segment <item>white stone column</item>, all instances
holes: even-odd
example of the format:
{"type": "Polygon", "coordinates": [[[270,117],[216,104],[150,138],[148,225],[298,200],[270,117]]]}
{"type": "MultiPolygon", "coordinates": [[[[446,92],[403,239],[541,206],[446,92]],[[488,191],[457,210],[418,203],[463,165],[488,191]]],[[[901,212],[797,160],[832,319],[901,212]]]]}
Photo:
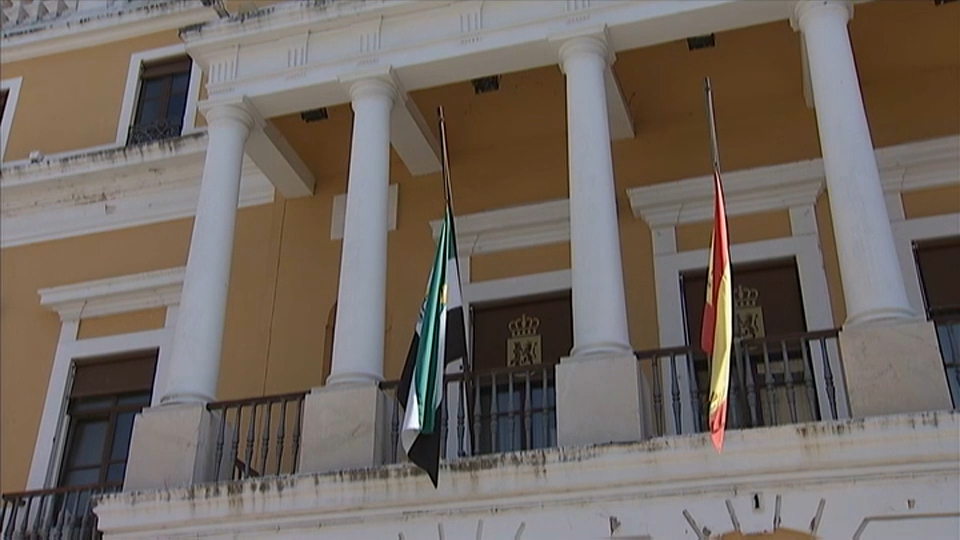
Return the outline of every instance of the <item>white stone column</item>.
{"type": "Polygon", "coordinates": [[[607,103],[604,75],[611,58],[604,35],[568,37],[559,47],[560,66],[566,77],[571,240],[574,347],[570,355],[556,367],[556,397],[558,445],[565,446],[641,440],[647,435],[644,429],[647,407],[643,377],[629,342],[607,103]]]}
{"type": "Polygon", "coordinates": [[[235,220],[237,211],[244,146],[255,120],[241,106],[219,105],[204,112],[208,125],[208,145],[187,264],[173,346],[168,383],[160,403],[201,403],[214,400],[218,379],[233,247],[235,220]]]}
{"type": "Polygon", "coordinates": [[[603,40],[593,37],[577,37],[564,42],[560,48],[560,65],[566,76],[570,209],[574,346],[571,355],[578,356],[630,352],[621,259],[619,229],[611,151],[610,132],[605,89],[605,72],[608,64],[609,52],[603,40]]]}
{"type": "Polygon", "coordinates": [[[804,0],[796,5],[794,24],[800,29],[806,48],[830,203],[847,312],[846,326],[856,326],[876,321],[916,319],[908,300],[887,211],[847,27],[853,8],[850,1],[820,0],[804,0]]]}
{"type": "Polygon", "coordinates": [[[390,144],[390,118],[397,91],[390,82],[374,77],[353,82],[350,87],[354,119],[341,263],[332,366],[328,385],[382,381],[384,347],[386,290],[390,144]]]}
{"type": "Polygon", "coordinates": [[[933,324],[917,318],[909,303],[893,237],[862,97],[847,26],[853,12],[852,2],[844,0],[802,0],[796,4],[793,25],[801,31],[807,55],[847,312],[847,318],[839,338],[850,412],[855,417],[940,410],[951,407],[949,390],[933,324]]]}

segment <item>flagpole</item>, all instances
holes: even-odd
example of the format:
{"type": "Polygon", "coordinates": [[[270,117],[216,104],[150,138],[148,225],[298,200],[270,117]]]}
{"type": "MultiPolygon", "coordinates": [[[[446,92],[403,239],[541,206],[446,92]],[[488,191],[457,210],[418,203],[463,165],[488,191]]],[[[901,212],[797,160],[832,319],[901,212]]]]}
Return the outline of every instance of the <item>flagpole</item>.
{"type": "MultiPolygon", "coordinates": [[[[450,171],[448,146],[445,120],[443,107],[438,105],[438,118],[441,149],[441,158],[442,178],[444,185],[444,189],[446,208],[451,217],[451,233],[455,249],[458,249],[457,237],[455,226],[454,210],[452,190],[452,183],[450,171]]],[[[463,372],[468,374],[473,370],[467,357],[463,359],[463,372]]],[[[454,257],[456,264],[458,281],[462,274],[460,268],[460,260],[459,253],[456,253],[454,257]]]]}
{"type": "Polygon", "coordinates": [[[712,162],[713,169],[715,173],[719,173],[720,169],[719,152],[716,126],[713,96],[711,81],[709,77],[704,77],[704,89],[708,119],[710,135],[712,162]]]}
{"type": "Polygon", "coordinates": [[[441,160],[442,174],[444,185],[445,202],[450,208],[451,214],[453,214],[452,183],[450,177],[450,172],[448,154],[447,140],[445,122],[443,107],[439,105],[438,110],[438,117],[441,147],[441,160]]]}

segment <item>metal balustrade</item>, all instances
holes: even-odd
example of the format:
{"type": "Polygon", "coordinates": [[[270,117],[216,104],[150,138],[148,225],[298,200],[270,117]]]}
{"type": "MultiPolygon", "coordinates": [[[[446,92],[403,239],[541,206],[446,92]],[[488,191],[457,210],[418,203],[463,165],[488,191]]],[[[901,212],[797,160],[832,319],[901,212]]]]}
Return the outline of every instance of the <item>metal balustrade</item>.
{"type": "Polygon", "coordinates": [[[145,124],[134,124],[129,127],[127,145],[132,146],[177,137],[181,134],[182,128],[182,121],[178,120],[177,121],[161,120],[161,121],[145,124]]]}
{"type": "MultiPolygon", "coordinates": [[[[842,379],[836,372],[841,365],[837,330],[824,331],[746,340],[735,340],[731,357],[730,386],[728,398],[728,430],[781,425],[826,419],[837,419],[840,415],[837,388],[842,379]]],[[[706,431],[709,402],[709,361],[697,346],[680,347],[636,352],[637,357],[651,387],[653,416],[652,428],[655,436],[706,431]]]]}
{"type": "MultiPolygon", "coordinates": [[[[441,458],[466,456],[553,447],[557,444],[556,423],[555,373],[553,365],[535,365],[508,368],[480,373],[466,373],[448,374],[445,378],[441,428],[441,458]]],[[[381,382],[381,390],[392,396],[390,463],[398,462],[403,455],[399,438],[403,411],[395,397],[400,381],[381,382]]]]}
{"type": "Polygon", "coordinates": [[[255,477],[296,473],[301,440],[303,402],[307,392],[287,394],[209,403],[206,408],[218,416],[215,449],[215,477],[219,480],[235,480],[255,477]]]}
{"type": "Polygon", "coordinates": [[[99,494],[119,491],[121,486],[117,483],[47,489],[4,494],[0,508],[0,529],[4,540],[70,538],[78,540],[100,539],[102,535],[97,529],[97,518],[93,510],[93,499],[99,494]]]}
{"type": "Polygon", "coordinates": [[[950,390],[954,409],[960,409],[960,307],[949,307],[930,310],[929,317],[935,326],[948,385],[950,390]]]}

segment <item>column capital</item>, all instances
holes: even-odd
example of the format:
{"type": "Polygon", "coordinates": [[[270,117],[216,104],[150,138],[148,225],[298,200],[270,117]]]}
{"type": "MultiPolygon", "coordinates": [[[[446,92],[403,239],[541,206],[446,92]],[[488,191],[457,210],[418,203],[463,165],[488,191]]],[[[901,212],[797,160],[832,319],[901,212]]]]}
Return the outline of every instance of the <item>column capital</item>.
{"type": "Polygon", "coordinates": [[[803,31],[806,24],[814,18],[827,17],[835,17],[842,18],[845,25],[853,17],[854,9],[852,0],[799,0],[794,7],[793,14],[790,20],[791,27],[797,31],[803,31]]]}
{"type": "Polygon", "coordinates": [[[608,44],[605,34],[602,33],[594,35],[583,35],[569,38],[563,41],[560,45],[558,54],[560,61],[560,67],[565,70],[565,65],[573,59],[585,56],[600,58],[606,64],[611,64],[613,60],[612,55],[612,51],[608,44]]]}
{"type": "Polygon", "coordinates": [[[396,85],[390,80],[380,77],[366,77],[349,82],[348,90],[351,100],[355,102],[362,99],[374,97],[385,97],[389,99],[391,103],[395,102],[398,95],[398,90],[396,85]]]}
{"type": "Polygon", "coordinates": [[[197,106],[210,126],[214,126],[226,122],[237,122],[243,125],[249,130],[263,125],[263,121],[260,116],[244,97],[238,100],[234,99],[227,101],[216,101],[206,100],[197,106]]]}

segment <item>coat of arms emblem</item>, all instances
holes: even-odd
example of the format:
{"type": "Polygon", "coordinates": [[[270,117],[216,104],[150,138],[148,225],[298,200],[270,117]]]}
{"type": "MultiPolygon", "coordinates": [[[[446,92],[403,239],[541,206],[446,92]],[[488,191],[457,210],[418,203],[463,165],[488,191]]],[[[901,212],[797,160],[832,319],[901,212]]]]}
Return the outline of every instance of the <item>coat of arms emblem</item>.
{"type": "Polygon", "coordinates": [[[765,327],[762,307],[758,303],[759,293],[757,289],[737,285],[734,294],[735,337],[743,339],[765,338],[765,327]]]}
{"type": "Polygon", "coordinates": [[[520,317],[509,322],[508,327],[511,334],[506,343],[507,367],[541,364],[542,360],[542,341],[541,336],[538,332],[540,323],[540,319],[522,314],[520,317]]]}

